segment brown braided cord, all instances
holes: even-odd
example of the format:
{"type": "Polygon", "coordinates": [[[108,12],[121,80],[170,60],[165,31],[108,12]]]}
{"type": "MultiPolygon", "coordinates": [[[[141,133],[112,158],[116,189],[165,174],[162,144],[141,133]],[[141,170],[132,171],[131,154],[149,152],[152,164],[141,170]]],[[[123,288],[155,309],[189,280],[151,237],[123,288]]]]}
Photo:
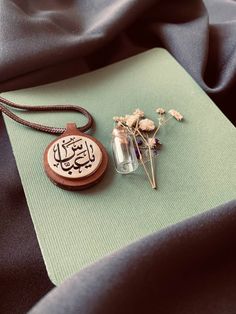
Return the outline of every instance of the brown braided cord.
{"type": "Polygon", "coordinates": [[[5,114],[12,119],[17,122],[28,127],[44,132],[54,134],[61,134],[65,132],[66,128],[52,127],[30,122],[19,117],[8,109],[5,105],[16,109],[28,111],[52,111],[50,112],[57,111],[73,111],[81,113],[88,118],[88,122],[83,126],[77,128],[82,132],[84,132],[91,128],[93,122],[93,118],[89,112],[85,109],[79,106],[73,105],[58,105],[40,106],[36,106],[20,105],[13,102],[0,96],[0,111],[5,114]]]}

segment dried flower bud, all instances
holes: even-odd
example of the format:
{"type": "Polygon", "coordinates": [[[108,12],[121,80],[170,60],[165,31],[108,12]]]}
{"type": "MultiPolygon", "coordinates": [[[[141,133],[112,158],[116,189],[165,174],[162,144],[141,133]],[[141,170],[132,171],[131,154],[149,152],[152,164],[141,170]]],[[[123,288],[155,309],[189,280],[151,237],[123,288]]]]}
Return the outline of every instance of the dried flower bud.
{"type": "Polygon", "coordinates": [[[169,114],[171,114],[176,120],[181,121],[183,119],[183,115],[181,115],[178,111],[171,109],[170,111],[169,109],[169,114]]]}
{"type": "Polygon", "coordinates": [[[162,115],[163,113],[164,115],[165,111],[163,108],[157,108],[156,111],[157,113],[162,115]]]}
{"type": "Polygon", "coordinates": [[[114,116],[113,119],[115,122],[121,122],[121,123],[126,121],[126,118],[121,116],[120,117],[118,116],[114,116]]]}
{"type": "Polygon", "coordinates": [[[133,113],[133,115],[137,115],[139,118],[144,117],[144,112],[139,109],[136,109],[133,113]]]}
{"type": "Polygon", "coordinates": [[[144,131],[151,131],[155,129],[155,125],[153,121],[149,119],[144,119],[140,121],[139,124],[139,128],[144,131]]]}
{"type": "Polygon", "coordinates": [[[131,127],[136,123],[139,118],[137,115],[126,115],[125,118],[126,125],[129,127],[131,127]]]}

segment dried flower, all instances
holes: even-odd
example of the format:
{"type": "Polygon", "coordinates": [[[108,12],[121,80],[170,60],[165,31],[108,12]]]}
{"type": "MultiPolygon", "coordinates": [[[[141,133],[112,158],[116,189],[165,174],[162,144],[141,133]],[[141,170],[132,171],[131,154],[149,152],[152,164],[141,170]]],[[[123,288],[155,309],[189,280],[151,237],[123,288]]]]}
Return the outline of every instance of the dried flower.
{"type": "Polygon", "coordinates": [[[149,138],[148,141],[148,143],[150,146],[152,148],[156,146],[156,139],[154,138],[149,138]]]}
{"type": "Polygon", "coordinates": [[[176,120],[181,121],[183,119],[183,115],[181,115],[178,111],[171,109],[170,111],[169,109],[169,114],[171,114],[176,120]]]}
{"type": "Polygon", "coordinates": [[[151,131],[155,129],[155,125],[153,121],[149,119],[144,119],[140,121],[139,124],[139,128],[144,131],[151,131]]]}
{"type": "Polygon", "coordinates": [[[125,117],[125,121],[128,127],[132,127],[137,121],[139,118],[137,115],[126,115],[125,117]]]}
{"type": "Polygon", "coordinates": [[[144,117],[144,112],[139,109],[136,109],[133,113],[133,115],[137,115],[139,118],[144,117]]]}
{"type": "MultiPolygon", "coordinates": [[[[135,153],[139,161],[143,166],[144,169],[152,188],[157,188],[155,173],[154,172],[155,166],[154,168],[153,161],[154,157],[158,155],[160,150],[161,144],[159,140],[156,136],[160,128],[166,125],[169,120],[172,120],[170,116],[166,115],[165,116],[166,110],[162,108],[154,109],[158,115],[157,118],[157,127],[152,120],[145,118],[143,110],[137,109],[131,114],[124,117],[115,116],[113,119],[116,123],[115,133],[119,130],[131,135],[134,139],[135,149],[135,153]],[[150,162],[150,167],[146,167],[146,162],[150,162]]],[[[170,115],[174,117],[176,120],[181,121],[184,116],[177,111],[173,109],[168,111],[170,115]]],[[[129,143],[125,142],[126,137],[122,138],[122,143],[127,144],[129,143]]]]}
{"type": "Polygon", "coordinates": [[[165,110],[162,108],[158,108],[157,107],[156,112],[161,115],[165,113],[165,110]]]}
{"type": "Polygon", "coordinates": [[[126,118],[121,116],[120,117],[118,116],[114,116],[113,119],[115,122],[121,122],[121,123],[126,121],[126,118]]]}

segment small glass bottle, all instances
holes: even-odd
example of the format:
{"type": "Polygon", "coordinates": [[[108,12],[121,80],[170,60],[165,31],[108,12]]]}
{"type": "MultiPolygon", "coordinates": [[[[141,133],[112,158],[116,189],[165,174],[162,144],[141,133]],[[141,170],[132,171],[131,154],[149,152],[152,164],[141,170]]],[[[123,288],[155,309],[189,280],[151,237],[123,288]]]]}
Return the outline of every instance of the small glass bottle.
{"type": "Polygon", "coordinates": [[[121,127],[116,127],[113,129],[112,136],[112,149],[115,166],[117,172],[123,174],[128,174],[134,171],[138,168],[138,161],[135,150],[133,142],[132,137],[125,128],[121,127]]]}

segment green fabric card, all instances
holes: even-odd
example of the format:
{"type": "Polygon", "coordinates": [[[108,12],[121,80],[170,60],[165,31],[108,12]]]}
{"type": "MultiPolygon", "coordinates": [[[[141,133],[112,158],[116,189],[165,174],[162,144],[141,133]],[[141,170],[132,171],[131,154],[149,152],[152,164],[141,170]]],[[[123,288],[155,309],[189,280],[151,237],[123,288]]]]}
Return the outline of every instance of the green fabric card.
{"type": "MultiPolygon", "coordinates": [[[[71,192],[62,190],[51,183],[45,174],[43,168],[43,153],[46,146],[56,137],[30,129],[18,124],[6,117],[5,120],[31,215],[48,272],[51,279],[55,284],[59,284],[69,276],[108,254],[156,231],[230,200],[236,196],[236,170],[235,166],[236,146],[235,128],[201,89],[168,52],[162,49],[154,49],[144,53],[88,74],[51,84],[2,94],[2,96],[19,103],[36,105],[41,104],[78,104],[89,110],[96,120],[96,129],[93,135],[99,139],[106,147],[110,156],[109,167],[103,180],[92,188],[79,192],[71,192]],[[173,119],[159,134],[163,146],[160,156],[156,159],[158,190],[152,190],[141,167],[137,173],[125,176],[120,175],[115,172],[111,158],[110,142],[113,125],[112,116],[132,113],[134,109],[141,108],[150,119],[156,119],[154,110],[159,107],[181,111],[185,118],[182,124],[173,119]]],[[[26,113],[20,115],[28,120],[48,125],[64,127],[67,122],[75,122],[80,126],[86,119],[77,113],[26,113]]]]}

